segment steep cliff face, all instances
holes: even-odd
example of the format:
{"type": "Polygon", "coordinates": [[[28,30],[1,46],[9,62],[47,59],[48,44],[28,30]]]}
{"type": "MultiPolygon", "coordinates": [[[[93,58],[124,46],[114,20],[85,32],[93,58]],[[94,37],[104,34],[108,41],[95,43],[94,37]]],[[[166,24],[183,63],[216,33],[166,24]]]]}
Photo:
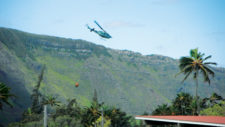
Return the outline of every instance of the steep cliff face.
{"type": "MultiPolygon", "coordinates": [[[[170,101],[176,94],[176,90],[181,87],[182,76],[175,78],[175,74],[179,72],[178,67],[178,61],[168,57],[157,55],[149,55],[145,56],[131,51],[114,50],[82,40],[67,39],[63,38],[39,35],[27,33],[16,30],[4,28],[0,28],[0,82],[4,82],[12,88],[12,93],[15,93],[18,97],[12,100],[16,107],[13,109],[6,108],[6,111],[2,112],[6,117],[0,118],[0,122],[12,121],[19,120],[21,116],[21,112],[30,105],[30,95],[33,88],[37,81],[37,78],[43,65],[46,65],[46,70],[44,76],[44,80],[41,86],[41,90],[42,94],[48,95],[48,94],[57,96],[62,102],[69,98],[77,98],[79,103],[82,105],[89,105],[91,99],[95,88],[98,94],[99,100],[104,102],[109,105],[114,105],[120,107],[127,112],[131,114],[140,114],[145,111],[150,112],[159,104],[164,103],[170,103],[170,101]],[[77,82],[81,85],[77,88],[73,85],[77,82]]],[[[216,75],[210,86],[200,81],[200,87],[199,91],[201,96],[209,96],[213,91],[225,97],[225,75],[224,68],[214,68],[216,75]]],[[[185,91],[187,92],[194,93],[195,84],[190,78],[186,83],[185,91]]]]}

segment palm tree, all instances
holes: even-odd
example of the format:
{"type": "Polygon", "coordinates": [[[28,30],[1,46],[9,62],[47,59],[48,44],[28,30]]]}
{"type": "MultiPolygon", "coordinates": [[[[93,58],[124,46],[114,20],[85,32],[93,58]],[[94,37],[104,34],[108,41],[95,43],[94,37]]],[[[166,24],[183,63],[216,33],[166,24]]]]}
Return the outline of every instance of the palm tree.
{"type": "Polygon", "coordinates": [[[203,58],[205,54],[203,53],[198,52],[198,51],[197,47],[196,49],[191,49],[190,52],[190,56],[188,57],[181,57],[179,61],[180,62],[179,64],[180,72],[178,74],[184,73],[185,76],[182,82],[184,82],[192,73],[193,75],[193,77],[196,82],[196,93],[197,109],[197,113],[199,113],[198,96],[198,77],[200,73],[203,75],[204,79],[204,81],[209,83],[210,85],[210,74],[213,78],[214,76],[214,72],[209,67],[209,65],[216,65],[216,63],[214,62],[204,62],[208,59],[211,58],[211,55],[207,56],[208,57],[203,58]]]}
{"type": "Polygon", "coordinates": [[[42,69],[40,74],[39,75],[37,84],[33,90],[32,94],[31,95],[32,102],[31,107],[31,109],[34,113],[39,114],[41,113],[43,109],[42,110],[42,106],[40,102],[41,102],[40,99],[42,96],[42,95],[39,90],[41,85],[41,81],[42,82],[44,77],[44,73],[46,66],[44,65],[42,69]]]}
{"type": "Polygon", "coordinates": [[[70,99],[66,100],[69,102],[65,105],[66,104],[61,105],[58,107],[57,107],[55,112],[52,116],[54,121],[55,121],[57,117],[62,116],[69,116],[71,118],[77,119],[81,119],[83,109],[82,111],[82,109],[77,102],[75,98],[74,99],[70,99]]]}
{"type": "Polygon", "coordinates": [[[58,101],[57,102],[56,97],[50,96],[48,96],[44,98],[42,104],[45,105],[55,106],[59,106],[60,101],[58,101]]]}
{"type": "Polygon", "coordinates": [[[213,93],[209,98],[204,98],[202,104],[206,109],[206,107],[210,107],[214,106],[214,105],[219,103],[219,102],[224,100],[222,96],[218,95],[217,93],[213,93]]]}
{"type": "Polygon", "coordinates": [[[85,127],[93,126],[96,127],[96,123],[97,119],[101,116],[100,108],[101,109],[103,105],[103,103],[99,103],[98,101],[97,94],[96,90],[94,90],[94,95],[92,99],[92,102],[90,107],[86,107],[83,114],[82,118],[83,118],[81,122],[85,127]]]}
{"type": "Polygon", "coordinates": [[[172,114],[171,111],[171,107],[166,104],[161,104],[163,105],[158,105],[158,107],[151,113],[154,115],[171,115],[172,114]]]}
{"type": "Polygon", "coordinates": [[[209,99],[211,106],[216,105],[214,104],[218,104],[218,101],[222,101],[223,99],[224,98],[216,93],[213,93],[211,97],[209,99]]]}
{"type": "Polygon", "coordinates": [[[45,97],[47,98],[43,98],[43,102],[42,103],[44,106],[44,127],[47,127],[47,105],[55,106],[59,106],[59,104],[60,102],[56,100],[56,97],[50,96],[45,97]]]}
{"type": "Polygon", "coordinates": [[[105,106],[104,109],[104,113],[105,115],[104,116],[109,119],[110,119],[111,123],[111,127],[130,127],[131,125],[130,126],[130,121],[132,117],[126,114],[127,113],[120,110],[120,109],[115,107],[111,107],[105,106]]]}
{"type": "Polygon", "coordinates": [[[175,99],[172,103],[173,105],[174,110],[175,108],[176,114],[177,115],[190,115],[192,112],[190,106],[191,108],[191,104],[193,99],[191,95],[187,93],[179,93],[175,99]]]}
{"type": "Polygon", "coordinates": [[[13,106],[9,101],[9,98],[14,96],[16,95],[10,94],[10,88],[5,85],[6,84],[0,83],[0,110],[2,110],[3,104],[1,103],[4,103],[10,106],[10,107],[14,107],[13,106]]]}

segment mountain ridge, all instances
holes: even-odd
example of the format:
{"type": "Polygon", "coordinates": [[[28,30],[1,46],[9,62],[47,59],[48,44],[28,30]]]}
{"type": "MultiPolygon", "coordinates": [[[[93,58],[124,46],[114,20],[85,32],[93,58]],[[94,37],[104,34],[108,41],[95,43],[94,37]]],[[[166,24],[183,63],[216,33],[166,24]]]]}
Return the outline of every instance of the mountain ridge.
{"type": "MultiPolygon", "coordinates": [[[[67,37],[61,37],[50,35],[41,34],[31,33],[23,31],[17,29],[2,27],[0,27],[0,29],[10,30],[23,33],[25,34],[34,36],[39,37],[43,36],[46,37],[61,39],[65,39],[75,41],[84,41],[86,43],[94,44],[94,45],[103,47],[107,49],[113,50],[119,52],[121,52],[123,54],[134,54],[142,56],[160,56],[170,58],[175,60],[179,60],[177,59],[176,59],[170,56],[166,56],[159,54],[147,54],[145,55],[139,52],[133,51],[126,49],[115,49],[103,46],[103,45],[92,43],[94,42],[87,41],[83,39],[74,39],[67,37]]],[[[220,67],[223,68],[225,67],[220,67]]]]}

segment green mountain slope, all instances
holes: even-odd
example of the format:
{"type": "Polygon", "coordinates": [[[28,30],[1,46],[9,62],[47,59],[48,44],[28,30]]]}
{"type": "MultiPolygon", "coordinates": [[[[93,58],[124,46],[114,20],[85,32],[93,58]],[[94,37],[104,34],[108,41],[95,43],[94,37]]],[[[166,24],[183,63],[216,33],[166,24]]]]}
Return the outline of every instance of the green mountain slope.
{"type": "MultiPolygon", "coordinates": [[[[30,97],[33,87],[36,84],[38,76],[43,65],[46,65],[46,69],[43,82],[41,86],[41,93],[47,95],[49,94],[57,96],[60,100],[64,102],[69,98],[77,98],[79,103],[82,105],[89,105],[95,88],[98,94],[99,100],[104,102],[109,105],[114,105],[120,107],[125,111],[131,114],[141,114],[145,111],[150,112],[159,104],[164,103],[170,103],[170,100],[175,97],[176,91],[181,85],[182,76],[175,78],[175,74],[179,72],[178,67],[178,60],[163,56],[157,55],[149,55],[145,56],[135,52],[111,49],[82,40],[78,40],[55,37],[26,33],[16,30],[4,28],[0,28],[0,82],[3,82],[12,88],[12,93],[15,93],[18,97],[13,100],[15,107],[14,109],[6,108],[4,112],[0,112],[0,123],[15,121],[20,119],[22,111],[29,106],[31,102],[30,97]],[[81,85],[77,88],[73,85],[77,82],[81,85]]],[[[214,68],[216,75],[210,86],[201,82],[199,91],[201,96],[209,96],[213,91],[225,97],[225,68],[214,68]]],[[[195,83],[190,79],[185,82],[187,84],[185,88],[186,92],[194,93],[195,89],[195,83]]]]}

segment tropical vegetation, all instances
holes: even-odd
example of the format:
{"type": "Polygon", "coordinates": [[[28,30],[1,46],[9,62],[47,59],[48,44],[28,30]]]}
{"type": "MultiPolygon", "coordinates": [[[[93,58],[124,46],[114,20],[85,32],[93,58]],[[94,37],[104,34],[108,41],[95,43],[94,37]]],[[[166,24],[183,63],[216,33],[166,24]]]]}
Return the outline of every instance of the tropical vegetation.
{"type": "MultiPolygon", "coordinates": [[[[61,127],[65,126],[71,127],[69,126],[80,127],[101,127],[102,117],[103,119],[104,127],[141,127],[141,124],[140,124],[129,115],[117,108],[108,106],[95,100],[93,100],[90,106],[86,107],[82,107],[77,103],[76,99],[71,99],[73,100],[68,100],[68,102],[65,106],[65,104],[55,107],[49,115],[48,122],[48,127],[61,127]],[[103,118],[102,116],[101,112],[103,113],[103,118]]],[[[25,122],[24,120],[20,122],[10,124],[9,127],[19,127],[21,126],[26,127],[30,127],[43,126],[43,120],[38,118],[40,115],[43,119],[43,114],[32,114],[29,107],[28,111],[28,115],[33,115],[38,117],[36,118],[38,119],[27,119],[25,122]]]]}
{"type": "Polygon", "coordinates": [[[10,88],[5,85],[6,84],[0,83],[0,110],[3,110],[3,104],[5,104],[11,107],[13,107],[13,106],[10,102],[10,98],[14,97],[16,96],[10,93],[10,88]]]}
{"type": "Polygon", "coordinates": [[[225,116],[225,101],[221,101],[220,103],[216,104],[215,104],[212,106],[205,109],[200,112],[201,115],[218,116],[225,116]]]}
{"type": "MultiPolygon", "coordinates": [[[[177,94],[176,98],[172,101],[171,105],[163,104],[158,106],[152,113],[152,115],[198,115],[196,111],[196,109],[197,105],[194,97],[187,93],[184,93],[182,92],[177,94]]],[[[224,104],[225,99],[223,98],[219,95],[215,93],[214,93],[209,97],[203,98],[199,98],[200,110],[200,114],[203,115],[212,115],[225,116],[224,111],[225,102],[224,104]],[[213,102],[212,100],[213,97],[213,102]]]]}

